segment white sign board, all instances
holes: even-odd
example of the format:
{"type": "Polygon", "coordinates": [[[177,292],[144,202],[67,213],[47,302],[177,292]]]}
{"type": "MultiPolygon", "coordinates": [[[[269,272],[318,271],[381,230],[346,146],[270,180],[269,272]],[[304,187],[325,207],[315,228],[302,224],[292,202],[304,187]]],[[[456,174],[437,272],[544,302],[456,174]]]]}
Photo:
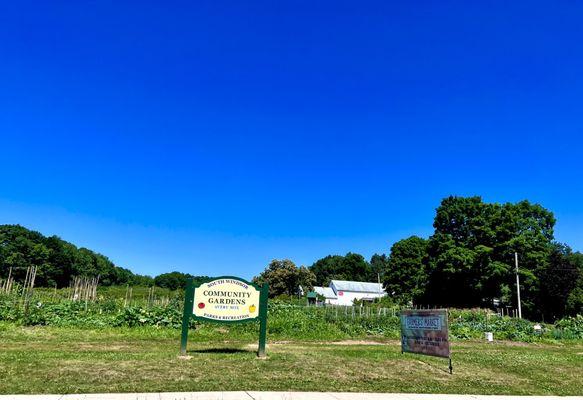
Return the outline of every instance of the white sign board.
{"type": "Polygon", "coordinates": [[[195,288],[193,307],[193,313],[195,317],[218,321],[239,321],[258,318],[260,305],[260,291],[254,286],[235,278],[221,278],[201,284],[200,286],[195,288]]]}

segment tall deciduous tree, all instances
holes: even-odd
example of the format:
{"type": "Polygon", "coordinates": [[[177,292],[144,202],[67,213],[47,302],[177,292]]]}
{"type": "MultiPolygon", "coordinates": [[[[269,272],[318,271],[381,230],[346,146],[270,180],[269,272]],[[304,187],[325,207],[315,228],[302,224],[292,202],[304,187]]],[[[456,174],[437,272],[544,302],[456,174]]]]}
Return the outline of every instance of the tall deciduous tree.
{"type": "MultiPolygon", "coordinates": [[[[434,304],[465,307],[484,305],[490,305],[493,298],[502,298],[514,284],[514,251],[520,254],[520,271],[523,296],[523,308],[527,315],[535,315],[540,311],[537,306],[540,296],[540,278],[548,266],[552,245],[555,219],[551,212],[538,205],[524,201],[514,204],[491,204],[482,202],[480,197],[451,197],[443,200],[437,211],[434,224],[435,232],[428,242],[428,285],[424,295],[424,301],[434,304]]],[[[512,297],[512,307],[517,305],[512,297]]]]}
{"type": "Polygon", "coordinates": [[[355,253],[347,253],[345,256],[331,255],[318,260],[308,268],[316,275],[316,284],[326,286],[334,279],[340,280],[363,281],[369,281],[376,282],[377,278],[376,274],[372,272],[371,266],[362,255],[355,253]]]}
{"type": "Polygon", "coordinates": [[[299,292],[300,286],[305,290],[312,290],[314,284],[316,279],[315,275],[309,270],[302,266],[298,268],[291,260],[286,259],[284,260],[272,260],[268,267],[258,276],[253,278],[254,283],[261,285],[266,282],[269,284],[269,297],[275,297],[281,295],[296,296],[299,292]]]}
{"type": "Polygon", "coordinates": [[[426,267],[427,257],[427,240],[421,238],[416,236],[412,236],[408,238],[399,241],[392,245],[386,268],[384,275],[384,280],[385,290],[398,301],[402,303],[406,303],[420,296],[424,291],[427,279],[426,267]]]}
{"type": "Polygon", "coordinates": [[[582,311],[583,303],[576,301],[577,293],[577,289],[582,289],[583,279],[583,256],[579,253],[574,253],[567,245],[555,243],[553,246],[547,268],[541,274],[540,278],[541,284],[539,301],[540,311],[543,317],[548,320],[554,320],[559,318],[566,314],[571,313],[575,314],[582,311]]]}
{"type": "Polygon", "coordinates": [[[383,282],[388,266],[389,258],[384,254],[374,254],[371,258],[369,263],[370,265],[372,277],[375,282],[380,279],[381,282],[383,282]]]}

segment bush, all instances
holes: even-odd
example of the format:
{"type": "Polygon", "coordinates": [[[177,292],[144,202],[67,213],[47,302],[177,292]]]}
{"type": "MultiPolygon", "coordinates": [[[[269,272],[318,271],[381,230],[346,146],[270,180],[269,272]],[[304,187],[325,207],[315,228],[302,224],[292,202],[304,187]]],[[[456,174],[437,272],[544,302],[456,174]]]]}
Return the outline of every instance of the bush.
{"type": "Polygon", "coordinates": [[[579,339],[579,340],[583,339],[583,315],[578,315],[575,317],[567,317],[560,320],[555,323],[555,328],[552,334],[558,339],[579,339]]]}
{"type": "Polygon", "coordinates": [[[179,329],[182,324],[182,313],[178,307],[178,304],[175,303],[165,307],[157,307],[147,308],[135,306],[126,308],[117,313],[112,326],[125,326],[129,327],[144,326],[169,327],[179,329]]]}

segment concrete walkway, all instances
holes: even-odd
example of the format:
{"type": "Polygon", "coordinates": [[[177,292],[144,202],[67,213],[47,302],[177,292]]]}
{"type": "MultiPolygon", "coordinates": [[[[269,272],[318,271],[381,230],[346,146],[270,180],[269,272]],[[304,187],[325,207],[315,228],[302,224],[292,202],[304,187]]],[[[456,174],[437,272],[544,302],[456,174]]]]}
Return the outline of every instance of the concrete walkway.
{"type": "Polygon", "coordinates": [[[0,395],[0,400],[133,400],[553,400],[576,399],[583,400],[583,396],[570,396],[566,397],[556,396],[531,396],[467,395],[425,394],[408,394],[402,393],[398,394],[372,393],[298,392],[264,392],[243,391],[239,392],[188,392],[164,393],[94,394],[45,395],[0,395]]]}

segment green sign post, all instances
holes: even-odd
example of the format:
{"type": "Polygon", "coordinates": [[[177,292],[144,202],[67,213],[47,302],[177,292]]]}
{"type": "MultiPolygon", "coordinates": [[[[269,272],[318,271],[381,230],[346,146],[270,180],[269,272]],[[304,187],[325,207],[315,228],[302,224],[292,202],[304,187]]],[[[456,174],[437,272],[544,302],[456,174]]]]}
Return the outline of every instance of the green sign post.
{"type": "Polygon", "coordinates": [[[261,287],[238,277],[222,276],[205,281],[195,286],[193,279],[188,280],[186,289],[182,324],[181,345],[181,355],[186,355],[190,317],[200,321],[209,321],[219,323],[234,323],[254,321],[259,320],[260,326],[258,357],[265,357],[267,318],[268,285],[266,283],[261,287]]]}

